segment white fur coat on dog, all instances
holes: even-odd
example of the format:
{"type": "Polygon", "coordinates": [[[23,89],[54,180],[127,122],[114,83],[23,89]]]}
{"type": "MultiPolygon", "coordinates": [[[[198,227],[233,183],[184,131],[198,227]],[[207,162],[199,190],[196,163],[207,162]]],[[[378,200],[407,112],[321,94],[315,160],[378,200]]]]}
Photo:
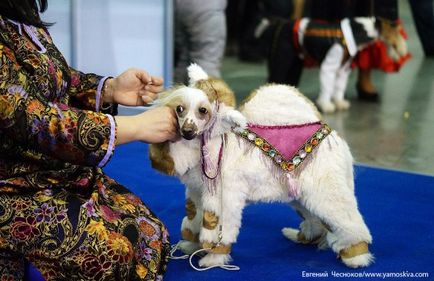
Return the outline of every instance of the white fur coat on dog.
{"type": "Polygon", "coordinates": [[[183,138],[176,142],[150,146],[150,157],[155,168],[166,173],[178,176],[186,186],[186,216],[183,220],[181,249],[188,254],[200,248],[208,248],[208,253],[199,262],[201,267],[226,264],[230,261],[231,244],[235,243],[241,226],[242,211],[248,202],[289,202],[304,219],[299,229],[285,228],[282,233],[292,241],[332,248],[348,267],[368,266],[374,258],[367,248],[372,239],[369,231],[359,211],[354,193],[352,157],[346,142],[334,131],[327,130],[321,141],[311,153],[291,171],[282,169],[259,146],[242,135],[248,124],[257,124],[267,126],[290,126],[321,122],[320,115],[313,104],[292,87],[281,85],[266,85],[252,93],[237,112],[233,107],[233,94],[221,80],[209,78],[198,66],[190,66],[190,86],[177,88],[166,94],[156,103],[173,107],[177,113],[180,133],[183,138]],[[297,193],[289,193],[290,185],[297,186],[297,193]],[[289,173],[291,181],[286,180],[289,173]]]}

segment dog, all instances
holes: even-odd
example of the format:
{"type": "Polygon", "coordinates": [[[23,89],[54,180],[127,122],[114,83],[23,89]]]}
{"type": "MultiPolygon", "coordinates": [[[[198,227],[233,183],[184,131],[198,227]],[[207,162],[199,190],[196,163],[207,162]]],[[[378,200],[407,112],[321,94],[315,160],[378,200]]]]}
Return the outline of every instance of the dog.
{"type": "Polygon", "coordinates": [[[329,22],[313,20],[308,18],[303,18],[293,21],[281,19],[270,19],[264,18],[256,28],[255,36],[269,42],[269,46],[267,63],[269,76],[267,81],[277,83],[283,83],[297,86],[301,76],[303,65],[310,66],[319,65],[320,91],[315,103],[323,113],[332,113],[338,110],[347,110],[350,106],[350,102],[344,97],[348,79],[351,72],[351,62],[358,52],[377,40],[383,40],[389,48],[389,55],[396,60],[409,56],[401,25],[388,20],[369,17],[357,17],[350,19],[346,18],[339,22],[329,22]]]}
{"type": "Polygon", "coordinates": [[[186,215],[183,219],[181,229],[182,239],[178,245],[184,253],[190,254],[203,247],[208,253],[198,261],[201,268],[228,264],[231,260],[231,245],[235,243],[240,230],[243,208],[250,202],[288,202],[303,219],[298,229],[289,227],[282,230],[284,236],[297,243],[314,244],[321,248],[331,247],[346,265],[353,268],[368,266],[374,259],[367,246],[372,242],[372,237],[359,211],[354,193],[353,160],[348,145],[338,134],[321,121],[321,116],[315,106],[294,87],[286,85],[265,85],[253,92],[243,103],[237,111],[234,107],[235,100],[232,92],[222,80],[211,78],[196,64],[188,68],[191,85],[176,87],[165,93],[155,102],[155,106],[168,106],[174,109],[178,119],[180,139],[176,141],[150,145],[149,155],[153,167],[163,173],[179,177],[186,187],[186,215]],[[284,143],[270,136],[284,134],[284,143]]]}

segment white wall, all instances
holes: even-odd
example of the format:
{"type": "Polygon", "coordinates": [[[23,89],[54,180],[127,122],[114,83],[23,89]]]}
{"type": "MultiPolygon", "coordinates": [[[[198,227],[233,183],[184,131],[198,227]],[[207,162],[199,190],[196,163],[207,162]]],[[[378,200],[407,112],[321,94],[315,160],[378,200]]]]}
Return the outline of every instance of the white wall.
{"type": "Polygon", "coordinates": [[[93,72],[98,74],[115,76],[130,67],[142,68],[154,75],[159,75],[165,77],[166,85],[170,84],[172,65],[172,0],[50,0],[48,9],[42,16],[46,22],[56,22],[49,30],[55,43],[63,53],[70,65],[84,72],[93,72]]]}

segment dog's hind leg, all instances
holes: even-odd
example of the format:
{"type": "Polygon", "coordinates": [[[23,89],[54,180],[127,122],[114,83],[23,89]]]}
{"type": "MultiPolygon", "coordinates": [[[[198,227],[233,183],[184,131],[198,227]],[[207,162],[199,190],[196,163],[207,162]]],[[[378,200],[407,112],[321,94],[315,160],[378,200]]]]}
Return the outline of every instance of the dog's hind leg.
{"type": "Polygon", "coordinates": [[[191,254],[197,250],[201,247],[199,243],[199,235],[202,221],[203,213],[201,205],[201,201],[200,194],[197,192],[187,187],[186,192],[186,206],[185,204],[186,214],[187,214],[183,219],[181,227],[181,233],[182,239],[178,245],[179,249],[186,254],[191,254]]]}
{"type": "Polygon", "coordinates": [[[318,245],[318,248],[323,249],[327,249],[328,245],[326,237],[327,233],[327,230],[319,218],[313,215],[304,207],[297,201],[290,202],[290,204],[296,211],[303,220],[300,224],[299,229],[291,228],[287,227],[282,229],[282,232],[284,236],[295,243],[310,244],[318,245]]]}
{"type": "Polygon", "coordinates": [[[368,248],[368,244],[372,243],[372,238],[368,229],[358,209],[356,199],[351,189],[347,187],[347,179],[343,176],[332,169],[322,166],[322,176],[318,177],[315,188],[308,189],[304,189],[302,196],[299,200],[311,213],[319,218],[327,227],[333,233],[328,233],[327,238],[329,246],[333,249],[347,266],[354,268],[367,266],[373,261],[373,257],[368,248]]]}

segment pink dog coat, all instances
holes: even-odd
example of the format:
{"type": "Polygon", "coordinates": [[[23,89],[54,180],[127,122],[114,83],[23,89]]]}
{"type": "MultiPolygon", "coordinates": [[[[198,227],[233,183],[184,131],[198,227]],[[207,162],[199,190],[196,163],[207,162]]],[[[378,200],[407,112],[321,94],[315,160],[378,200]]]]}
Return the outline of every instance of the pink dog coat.
{"type": "Polygon", "coordinates": [[[259,148],[278,165],[285,171],[290,172],[294,171],[332,130],[327,125],[320,122],[311,123],[296,125],[285,125],[267,126],[255,124],[248,124],[248,128],[241,133],[240,134],[241,136],[259,148]]]}

